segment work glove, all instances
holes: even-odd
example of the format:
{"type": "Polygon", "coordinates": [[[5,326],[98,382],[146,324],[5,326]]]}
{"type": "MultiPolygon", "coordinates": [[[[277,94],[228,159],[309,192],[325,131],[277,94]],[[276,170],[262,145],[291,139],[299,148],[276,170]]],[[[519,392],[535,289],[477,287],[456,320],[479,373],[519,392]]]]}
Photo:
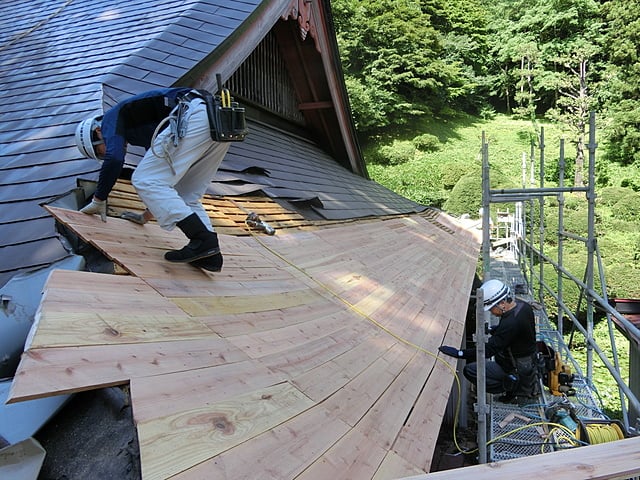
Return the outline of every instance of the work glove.
{"type": "Polygon", "coordinates": [[[99,214],[103,222],[106,222],[107,213],[107,204],[106,200],[97,200],[93,198],[90,204],[81,209],[80,212],[90,215],[99,214]]]}
{"type": "Polygon", "coordinates": [[[462,358],[464,354],[464,352],[456,348],[449,346],[440,346],[438,350],[446,355],[456,358],[462,358]]]}
{"type": "Polygon", "coordinates": [[[122,218],[132,222],[140,225],[144,225],[147,221],[144,216],[145,215],[129,211],[124,211],[120,216],[120,218],[122,218]]]}

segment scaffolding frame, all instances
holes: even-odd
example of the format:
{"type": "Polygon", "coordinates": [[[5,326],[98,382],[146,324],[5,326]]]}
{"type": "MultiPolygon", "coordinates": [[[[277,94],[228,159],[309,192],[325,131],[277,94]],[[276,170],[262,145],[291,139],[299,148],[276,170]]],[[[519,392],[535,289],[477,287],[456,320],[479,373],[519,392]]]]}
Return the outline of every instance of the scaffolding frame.
{"type": "MultiPolygon", "coordinates": [[[[544,187],[544,127],[540,128],[539,145],[539,187],[526,187],[526,154],[523,154],[522,189],[490,189],[489,147],[484,130],[482,134],[482,212],[486,212],[482,217],[482,260],[483,282],[491,278],[491,244],[490,205],[497,203],[515,203],[514,225],[509,229],[511,237],[510,246],[531,292],[536,292],[539,303],[544,307],[545,294],[555,300],[559,320],[568,317],[576,329],[584,336],[587,345],[586,366],[586,388],[597,390],[593,382],[593,353],[597,354],[618,385],[624,427],[629,434],[639,434],[640,418],[629,419],[627,406],[631,406],[635,412],[640,412],[640,403],[621,375],[614,335],[614,317],[629,331],[640,336],[640,330],[609,305],[605,278],[595,232],[595,154],[597,146],[595,139],[595,115],[592,111],[589,119],[588,168],[587,185],[582,187],[568,187],[564,185],[565,171],[564,140],[560,140],[559,181],[557,187],[544,187]],[[582,237],[564,229],[565,193],[584,193],[588,204],[587,227],[587,237],[582,237]],[[546,197],[556,197],[558,202],[558,252],[557,261],[544,254],[545,227],[544,214],[546,197]],[[569,240],[583,243],[588,254],[583,278],[579,279],[563,266],[563,253],[564,243],[569,240]],[[608,323],[612,363],[593,337],[595,308],[603,309],[608,323]],[[564,280],[570,280],[578,287],[580,294],[575,314],[565,303],[563,297],[564,280]],[[557,284],[554,288],[544,281],[544,268],[550,264],[557,273],[557,284]],[[586,329],[578,321],[577,314],[584,300],[586,304],[586,329]],[[598,279],[601,296],[595,289],[595,266],[599,273],[598,279]],[[539,208],[539,218],[536,225],[533,213],[537,201],[539,208]],[[529,226],[525,206],[529,207],[529,226]],[[536,226],[538,233],[537,240],[535,234],[536,226]]],[[[484,379],[478,384],[476,409],[479,425],[486,425],[489,411],[484,379]]],[[[563,340],[563,321],[559,321],[556,328],[557,338],[567,355],[571,355],[563,340]]],[[[477,343],[486,343],[485,328],[476,328],[477,343]]],[[[486,447],[481,447],[479,453],[479,463],[485,463],[487,459],[486,447]]],[[[533,185],[533,169],[535,148],[532,142],[531,155],[531,184],[533,185]]],[[[477,312],[478,318],[485,318],[483,324],[488,323],[488,313],[477,312]]],[[[485,440],[480,438],[479,432],[478,442],[481,446],[485,440]]]]}

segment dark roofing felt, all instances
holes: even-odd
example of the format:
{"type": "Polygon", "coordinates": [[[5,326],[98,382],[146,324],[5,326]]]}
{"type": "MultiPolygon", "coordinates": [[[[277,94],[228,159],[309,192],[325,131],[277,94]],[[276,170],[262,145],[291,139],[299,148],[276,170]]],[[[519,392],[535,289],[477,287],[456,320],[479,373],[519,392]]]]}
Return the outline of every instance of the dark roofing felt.
{"type": "Polygon", "coordinates": [[[339,165],[330,157],[316,146],[308,142],[260,124],[249,122],[250,133],[244,143],[233,145],[221,166],[218,177],[222,177],[219,183],[214,182],[210,190],[211,194],[222,193],[223,178],[244,180],[243,182],[259,184],[260,189],[272,197],[290,200],[305,200],[318,199],[321,206],[313,208],[322,218],[334,220],[338,219],[422,211],[424,208],[394,193],[377,183],[355,175],[339,165]]]}
{"type": "MultiPolygon", "coordinates": [[[[55,231],[55,223],[39,204],[75,188],[77,178],[96,179],[99,163],[81,158],[74,144],[73,135],[77,122],[130,95],[145,90],[174,84],[224,43],[252,15],[264,13],[256,8],[262,3],[271,5],[273,12],[287,8],[291,1],[229,0],[64,1],[34,0],[0,2],[0,158],[0,286],[21,269],[44,265],[65,257],[67,252],[55,231]]],[[[319,200],[313,204],[320,218],[334,219],[419,211],[422,207],[342,168],[318,146],[265,125],[250,123],[251,132],[244,143],[233,145],[220,170],[221,185],[212,184],[212,193],[239,194],[259,188],[271,196],[292,200],[319,200]]],[[[245,58],[233,58],[238,63],[224,75],[226,79],[245,58]]],[[[279,13],[269,20],[274,24],[281,18],[279,13]]]]}

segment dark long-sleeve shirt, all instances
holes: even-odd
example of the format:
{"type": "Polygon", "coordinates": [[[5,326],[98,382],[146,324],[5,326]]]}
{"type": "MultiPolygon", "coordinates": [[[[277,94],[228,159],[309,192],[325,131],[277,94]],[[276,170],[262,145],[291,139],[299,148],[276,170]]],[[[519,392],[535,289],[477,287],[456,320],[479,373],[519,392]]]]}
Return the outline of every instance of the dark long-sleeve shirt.
{"type": "MultiPolygon", "coordinates": [[[[529,303],[520,300],[516,300],[516,306],[502,315],[498,324],[493,331],[485,347],[485,354],[486,358],[495,357],[501,357],[505,359],[525,357],[532,355],[536,352],[536,342],[535,317],[532,309],[529,303]]],[[[473,359],[476,355],[476,348],[463,350],[465,359],[473,359]]]]}
{"type": "Polygon", "coordinates": [[[124,163],[127,144],[138,146],[148,149],[155,130],[162,120],[168,116],[177,103],[177,97],[190,91],[191,88],[166,88],[149,91],[133,96],[119,103],[104,113],[102,121],[101,130],[106,147],[106,152],[100,172],[95,196],[102,200],[106,199],[118,178],[120,174],[124,163]]]}

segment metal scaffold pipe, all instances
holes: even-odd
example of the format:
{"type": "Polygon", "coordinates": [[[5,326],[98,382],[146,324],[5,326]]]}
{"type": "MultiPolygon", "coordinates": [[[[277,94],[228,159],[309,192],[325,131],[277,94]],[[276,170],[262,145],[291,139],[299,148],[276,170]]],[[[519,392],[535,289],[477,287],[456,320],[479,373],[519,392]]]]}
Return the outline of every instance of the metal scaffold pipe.
{"type": "MultiPolygon", "coordinates": [[[[534,141],[531,152],[531,182],[527,188],[526,155],[522,156],[522,188],[506,189],[491,189],[488,147],[485,132],[482,132],[482,255],[483,281],[489,280],[492,269],[491,258],[491,207],[493,203],[515,203],[519,218],[513,220],[518,227],[513,229],[511,239],[518,264],[532,293],[537,292],[540,303],[544,306],[546,293],[552,298],[559,314],[556,330],[563,344],[563,318],[569,318],[586,340],[586,380],[593,387],[593,353],[597,354],[618,384],[621,402],[628,401],[631,408],[640,411],[637,397],[624,380],[620,370],[610,318],[614,318],[631,335],[640,335],[640,331],[608,303],[606,284],[598,249],[595,227],[595,155],[597,146],[595,135],[595,115],[592,111],[589,120],[588,155],[588,173],[574,186],[565,186],[565,161],[564,140],[560,141],[559,177],[557,186],[545,187],[544,142],[544,128],[540,129],[538,145],[540,149],[538,188],[534,184],[534,141]],[[565,194],[584,193],[588,204],[586,237],[565,230],[565,194]],[[558,202],[557,262],[545,255],[545,197],[556,197],[558,202]],[[582,280],[571,274],[563,267],[565,243],[569,240],[581,241],[587,249],[587,255],[582,280]],[[613,358],[612,363],[594,338],[594,320],[596,307],[603,310],[609,319],[613,358]],[[569,280],[578,287],[579,294],[575,312],[569,309],[563,298],[565,285],[569,280]],[[557,284],[554,289],[545,283],[544,263],[555,267],[557,284]],[[582,312],[586,319],[585,326],[580,325],[578,312],[582,312]],[[596,286],[595,269],[597,265],[601,282],[596,286]],[[537,200],[540,211],[534,213],[534,207],[537,200]],[[597,293],[596,288],[602,289],[602,297],[597,293]],[[534,246],[538,241],[540,245],[537,250],[534,246]]],[[[477,312],[476,342],[482,342],[487,337],[478,330],[484,317],[477,312]]],[[[625,429],[630,430],[626,405],[622,405],[625,429]]],[[[479,400],[477,407],[479,417],[485,412],[479,400]]],[[[478,388],[487,386],[483,371],[482,385],[478,379],[478,388]]],[[[478,396],[487,394],[478,390],[478,396]]]]}
{"type": "MultiPolygon", "coordinates": [[[[487,463],[487,435],[488,425],[487,418],[489,411],[487,400],[486,387],[486,364],[482,361],[477,361],[477,398],[476,409],[478,416],[478,432],[477,436],[479,456],[478,463],[487,463]]],[[[483,308],[484,300],[484,293],[482,287],[476,289],[476,332],[477,358],[481,359],[485,358],[485,345],[486,341],[485,324],[485,319],[486,313],[483,308]]]]}

